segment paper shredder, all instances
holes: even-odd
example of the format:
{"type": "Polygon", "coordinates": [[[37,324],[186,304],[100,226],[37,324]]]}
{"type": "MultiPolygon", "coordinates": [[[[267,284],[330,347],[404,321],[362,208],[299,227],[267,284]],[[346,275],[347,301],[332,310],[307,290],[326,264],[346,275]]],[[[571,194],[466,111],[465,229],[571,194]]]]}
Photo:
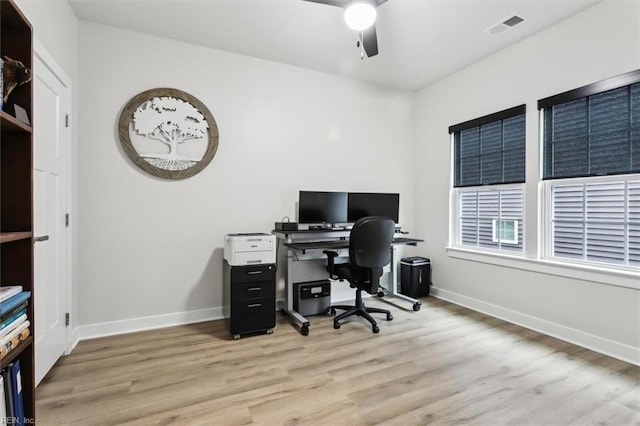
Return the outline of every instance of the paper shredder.
{"type": "Polygon", "coordinates": [[[400,274],[401,288],[401,293],[412,298],[424,297],[429,295],[431,280],[431,262],[429,258],[416,256],[410,257],[402,258],[400,262],[401,268],[400,274]]]}

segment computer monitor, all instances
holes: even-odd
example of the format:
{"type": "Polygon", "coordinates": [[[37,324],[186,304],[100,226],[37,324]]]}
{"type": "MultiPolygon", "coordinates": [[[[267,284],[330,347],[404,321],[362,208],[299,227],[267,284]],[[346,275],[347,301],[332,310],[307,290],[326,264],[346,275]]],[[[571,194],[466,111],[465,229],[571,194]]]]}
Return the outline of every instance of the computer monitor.
{"type": "Polygon", "coordinates": [[[301,191],[299,193],[298,218],[299,223],[327,223],[331,224],[347,222],[347,199],[348,197],[346,192],[301,191]]]}
{"type": "Polygon", "coordinates": [[[359,219],[366,216],[382,216],[391,218],[394,222],[398,223],[399,217],[399,193],[349,193],[348,195],[348,222],[355,222],[359,219]]]}

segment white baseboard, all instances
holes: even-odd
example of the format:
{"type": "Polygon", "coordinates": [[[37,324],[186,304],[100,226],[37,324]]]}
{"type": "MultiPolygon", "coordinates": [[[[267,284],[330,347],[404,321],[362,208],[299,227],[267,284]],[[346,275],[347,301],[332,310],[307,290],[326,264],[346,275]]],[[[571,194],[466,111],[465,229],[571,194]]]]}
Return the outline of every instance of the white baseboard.
{"type": "Polygon", "coordinates": [[[72,329],[71,334],[68,338],[68,345],[67,350],[64,355],[69,355],[75,348],[79,342],[80,341],[79,332],[79,327],[76,327],[72,329]]]}
{"type": "Polygon", "coordinates": [[[431,294],[435,297],[506,321],[577,345],[621,360],[626,362],[640,366],[640,349],[594,335],[526,314],[443,289],[432,287],[431,294]]]}
{"type": "Polygon", "coordinates": [[[76,340],[74,346],[78,341],[82,340],[134,332],[187,324],[223,319],[223,307],[218,307],[194,311],[181,312],[163,315],[136,318],[110,322],[79,326],[74,333],[76,340]]]}
{"type": "MultiPolygon", "coordinates": [[[[69,339],[70,343],[68,354],[74,349],[81,340],[91,339],[96,338],[141,331],[188,324],[222,319],[228,316],[228,306],[226,307],[219,307],[200,310],[145,317],[79,326],[74,329],[69,339]]],[[[348,299],[339,298],[332,302],[340,302],[348,300],[353,300],[353,296],[348,299]]]]}

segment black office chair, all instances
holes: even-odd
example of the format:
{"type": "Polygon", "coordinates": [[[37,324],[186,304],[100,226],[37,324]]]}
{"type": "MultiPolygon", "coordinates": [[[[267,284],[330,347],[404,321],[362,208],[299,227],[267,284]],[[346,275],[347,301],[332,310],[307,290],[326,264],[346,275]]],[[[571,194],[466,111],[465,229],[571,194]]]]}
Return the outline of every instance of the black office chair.
{"type": "Polygon", "coordinates": [[[362,291],[366,291],[371,294],[377,294],[380,278],[383,272],[383,267],[389,263],[391,258],[390,248],[395,230],[395,222],[387,217],[368,216],[360,219],[355,223],[350,233],[349,246],[349,253],[350,263],[336,264],[335,259],[339,253],[332,251],[323,251],[327,256],[328,260],[327,269],[332,279],[347,280],[352,288],[356,288],[356,297],[355,306],[338,305],[331,307],[331,315],[335,314],[335,309],[342,309],[347,310],[334,318],[334,329],[340,329],[339,321],[348,316],[357,315],[367,319],[372,325],[373,332],[378,334],[379,328],[375,320],[371,317],[370,313],[385,313],[387,322],[393,319],[390,311],[382,309],[366,307],[362,300],[362,291]]]}

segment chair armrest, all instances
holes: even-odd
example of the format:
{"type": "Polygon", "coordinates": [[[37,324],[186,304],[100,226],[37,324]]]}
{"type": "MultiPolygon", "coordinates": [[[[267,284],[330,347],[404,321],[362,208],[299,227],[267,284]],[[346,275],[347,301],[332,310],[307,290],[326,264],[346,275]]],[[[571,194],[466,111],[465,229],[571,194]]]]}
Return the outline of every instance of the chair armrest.
{"type": "Polygon", "coordinates": [[[335,259],[338,255],[338,253],[334,251],[324,250],[323,252],[327,257],[327,270],[331,279],[339,279],[339,278],[334,272],[335,259]]]}

